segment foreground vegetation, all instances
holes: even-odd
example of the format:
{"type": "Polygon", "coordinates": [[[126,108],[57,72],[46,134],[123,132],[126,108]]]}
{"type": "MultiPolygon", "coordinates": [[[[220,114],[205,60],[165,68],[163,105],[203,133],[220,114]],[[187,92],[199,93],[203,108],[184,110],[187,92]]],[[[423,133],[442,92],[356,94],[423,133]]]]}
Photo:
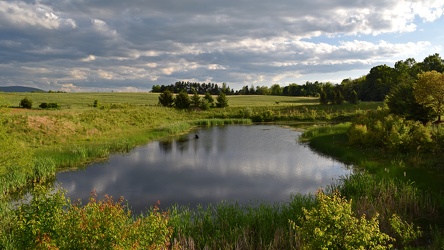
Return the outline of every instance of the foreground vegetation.
{"type": "MultiPolygon", "coordinates": [[[[432,166],[437,167],[423,149],[418,155],[411,152],[417,139],[407,140],[408,128],[416,126],[377,110],[373,117],[381,117],[381,126],[372,127],[368,110],[376,110],[383,103],[369,103],[334,105],[319,105],[319,99],[276,96],[228,96],[230,107],[205,110],[195,109],[181,110],[157,106],[158,95],[143,93],[36,93],[17,94],[0,93],[0,140],[1,153],[0,160],[1,196],[0,209],[0,249],[67,249],[78,248],[135,249],[158,248],[195,249],[318,249],[322,248],[339,249],[373,248],[380,249],[419,247],[436,249],[444,247],[443,229],[443,207],[438,170],[429,175],[432,166]],[[272,204],[249,204],[221,203],[195,209],[184,207],[173,207],[161,212],[155,206],[142,215],[134,215],[127,209],[123,200],[116,201],[109,197],[97,197],[93,194],[88,204],[81,204],[68,200],[61,191],[44,188],[40,184],[51,178],[61,169],[82,167],[88,162],[107,158],[110,153],[130,150],[135,146],[163,137],[188,131],[195,126],[234,123],[247,123],[252,121],[281,123],[292,126],[294,122],[311,123],[349,122],[333,126],[320,126],[305,133],[305,140],[310,141],[311,146],[351,164],[361,166],[367,172],[345,177],[343,181],[313,195],[295,195],[287,202],[272,204]],[[29,203],[14,208],[8,201],[11,193],[28,186],[34,195],[29,203]],[[26,96],[35,103],[58,103],[57,109],[18,109],[19,102],[26,96]],[[373,133],[381,133],[389,143],[366,147],[368,140],[376,138],[373,133]],[[429,163],[412,168],[415,162],[429,163]],[[399,132],[398,138],[391,134],[391,130],[399,132]],[[368,119],[368,123],[356,123],[368,119]]],[[[436,145],[426,144],[431,148],[439,149],[436,145]]],[[[427,138],[428,133],[422,133],[423,138],[427,138]]]]}

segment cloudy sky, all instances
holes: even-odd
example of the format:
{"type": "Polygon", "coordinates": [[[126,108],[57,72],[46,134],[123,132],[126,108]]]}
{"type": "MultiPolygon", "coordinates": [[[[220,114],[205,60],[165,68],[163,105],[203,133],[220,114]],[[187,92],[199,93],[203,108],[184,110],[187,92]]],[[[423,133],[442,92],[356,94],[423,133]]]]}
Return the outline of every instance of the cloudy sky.
{"type": "Polygon", "coordinates": [[[393,66],[396,61],[412,57],[419,61],[432,54],[439,53],[444,58],[444,1],[439,0],[219,0],[0,0],[0,86],[21,85],[36,87],[47,90],[82,91],[149,91],[153,84],[168,85],[178,81],[226,83],[236,90],[245,85],[266,86],[277,83],[284,87],[290,83],[302,84],[308,81],[331,81],[339,84],[343,78],[354,78],[367,74],[372,66],[384,64],[393,66]]]}

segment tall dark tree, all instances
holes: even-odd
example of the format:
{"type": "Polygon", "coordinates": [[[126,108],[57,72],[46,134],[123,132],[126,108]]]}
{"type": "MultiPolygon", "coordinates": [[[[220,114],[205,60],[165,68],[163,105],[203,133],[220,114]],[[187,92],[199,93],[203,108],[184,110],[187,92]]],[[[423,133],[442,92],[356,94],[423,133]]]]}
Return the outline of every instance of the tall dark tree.
{"type": "Polygon", "coordinates": [[[173,106],[174,102],[174,97],[172,93],[168,90],[165,90],[160,94],[158,98],[159,102],[159,104],[166,107],[170,107],[173,106]]]}
{"type": "Polygon", "coordinates": [[[193,106],[198,107],[199,107],[201,100],[201,98],[196,90],[194,88],[193,95],[191,98],[191,101],[193,105],[193,106]]]}
{"type": "Polygon", "coordinates": [[[225,94],[226,93],[220,92],[218,96],[216,100],[217,100],[216,106],[220,108],[228,107],[228,99],[225,94]]]}
{"type": "Polygon", "coordinates": [[[187,92],[183,90],[178,94],[174,100],[174,104],[176,107],[177,108],[182,109],[186,109],[190,107],[191,103],[190,97],[189,96],[187,92]]]}
{"type": "Polygon", "coordinates": [[[337,85],[333,91],[333,102],[334,104],[338,104],[339,105],[344,103],[344,97],[342,93],[342,91],[339,85],[338,86],[337,85]]]}
{"type": "Polygon", "coordinates": [[[434,113],[432,109],[419,104],[416,101],[413,94],[413,83],[409,82],[405,82],[397,85],[391,89],[385,100],[385,102],[391,113],[404,117],[410,120],[416,120],[424,122],[433,121],[436,117],[436,113],[434,113]]]}
{"type": "Polygon", "coordinates": [[[212,107],[214,104],[214,99],[210,92],[206,92],[204,98],[212,107]]]}
{"type": "Polygon", "coordinates": [[[434,70],[441,73],[444,72],[444,62],[443,60],[438,53],[436,53],[434,54],[429,56],[424,59],[422,63],[420,63],[421,67],[421,70],[425,72],[434,70]]]}
{"type": "Polygon", "coordinates": [[[359,94],[360,99],[366,101],[384,101],[385,97],[389,92],[391,87],[395,85],[396,81],[396,77],[394,69],[386,65],[378,65],[380,66],[373,67],[368,74],[359,94]]]}
{"type": "Polygon", "coordinates": [[[346,99],[346,101],[352,104],[358,104],[359,102],[359,100],[357,92],[354,90],[352,90],[352,91],[348,97],[348,99],[346,99]]]}
{"type": "Polygon", "coordinates": [[[323,88],[321,88],[320,93],[320,104],[327,105],[328,103],[328,101],[327,94],[323,88]]]}

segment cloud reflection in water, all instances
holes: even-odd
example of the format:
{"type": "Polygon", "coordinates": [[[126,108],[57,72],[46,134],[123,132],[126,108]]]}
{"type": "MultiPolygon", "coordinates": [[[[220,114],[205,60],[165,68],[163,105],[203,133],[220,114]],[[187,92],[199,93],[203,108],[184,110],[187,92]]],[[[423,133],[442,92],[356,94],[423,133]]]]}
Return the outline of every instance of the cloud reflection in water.
{"type": "Polygon", "coordinates": [[[263,125],[244,126],[239,125],[204,128],[194,131],[199,135],[199,139],[194,139],[194,133],[167,141],[156,141],[137,148],[128,154],[111,156],[108,162],[95,164],[83,170],[58,173],[57,180],[67,191],[73,201],[79,198],[86,202],[91,190],[96,190],[100,196],[107,194],[117,197],[124,196],[135,211],[141,211],[160,200],[163,207],[174,204],[189,205],[215,203],[225,200],[243,203],[258,201],[280,202],[287,201],[293,193],[313,193],[322,186],[326,186],[350,172],[343,164],[315,153],[305,145],[298,143],[299,132],[277,126],[263,125]]]}

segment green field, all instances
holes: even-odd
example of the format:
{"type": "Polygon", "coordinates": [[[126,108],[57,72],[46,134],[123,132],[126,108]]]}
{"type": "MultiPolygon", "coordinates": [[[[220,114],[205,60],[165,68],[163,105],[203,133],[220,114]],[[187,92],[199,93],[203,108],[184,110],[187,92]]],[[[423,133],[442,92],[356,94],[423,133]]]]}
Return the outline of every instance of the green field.
{"type": "MultiPolygon", "coordinates": [[[[93,93],[0,93],[0,106],[7,107],[18,107],[21,100],[26,97],[32,100],[35,107],[38,107],[41,102],[54,102],[59,104],[62,109],[72,109],[93,107],[92,106],[95,100],[98,100],[101,105],[122,104],[154,106],[158,104],[158,93],[99,93],[101,92],[93,93]]],[[[255,106],[268,107],[276,105],[282,105],[286,106],[291,105],[314,105],[319,104],[318,98],[304,97],[276,96],[271,96],[260,95],[256,96],[228,96],[229,100],[229,105],[233,107],[250,107],[255,106]]]]}

